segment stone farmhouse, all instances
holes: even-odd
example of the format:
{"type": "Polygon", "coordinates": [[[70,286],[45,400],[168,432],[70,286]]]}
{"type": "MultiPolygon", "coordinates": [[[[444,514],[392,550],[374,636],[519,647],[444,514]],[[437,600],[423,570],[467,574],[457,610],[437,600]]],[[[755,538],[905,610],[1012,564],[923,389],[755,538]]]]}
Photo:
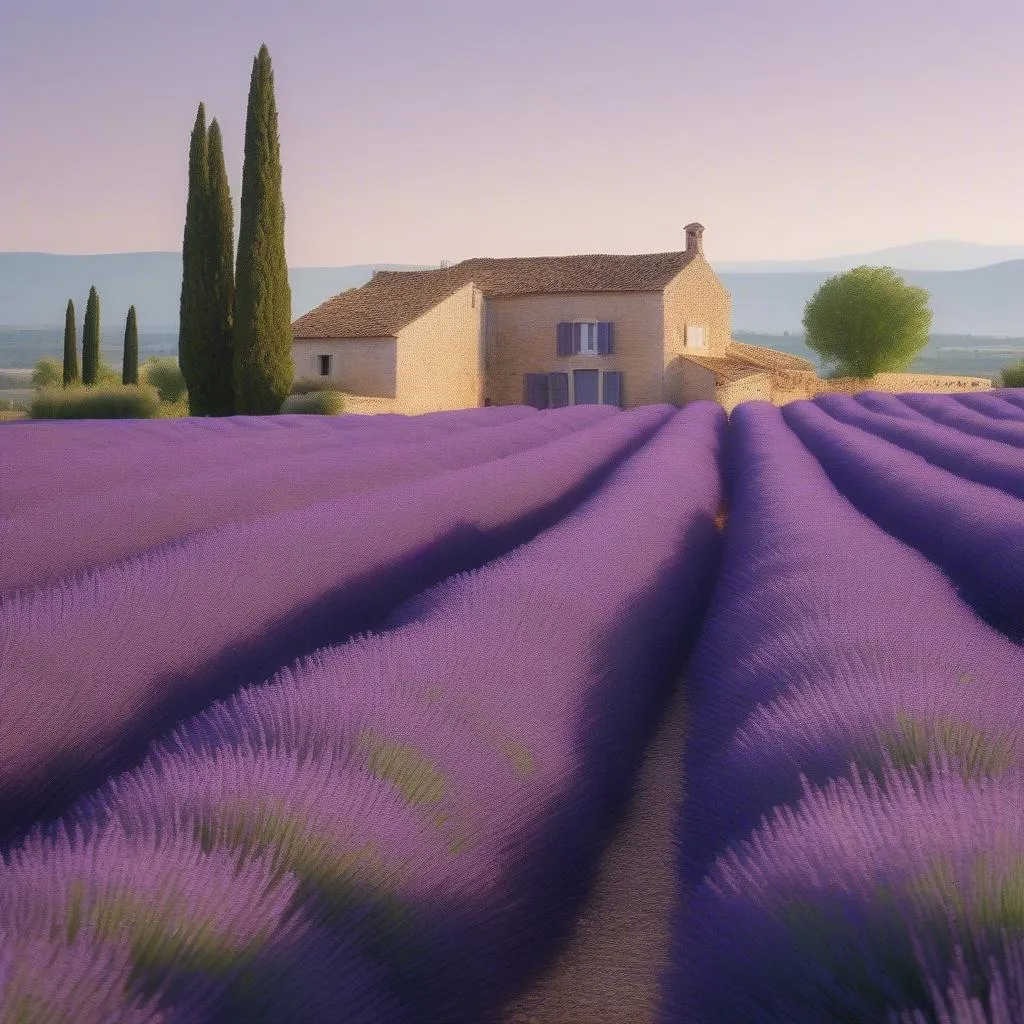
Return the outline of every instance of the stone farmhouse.
{"type": "Polygon", "coordinates": [[[744,400],[765,399],[779,404],[828,390],[959,391],[992,388],[990,380],[903,374],[884,374],[869,381],[821,381],[811,362],[767,348],[739,343],[730,337],[730,296],[703,255],[703,225],[692,223],[685,226],[685,247],[679,251],[653,254],[469,259],[449,267],[422,271],[378,271],[366,285],[338,294],[293,322],[295,378],[322,378],[347,395],[346,409],[353,412],[395,412],[412,414],[485,405],[529,404],[541,408],[587,403],[611,404],[625,408],[663,402],[679,405],[698,399],[718,400],[728,411],[744,400]]]}

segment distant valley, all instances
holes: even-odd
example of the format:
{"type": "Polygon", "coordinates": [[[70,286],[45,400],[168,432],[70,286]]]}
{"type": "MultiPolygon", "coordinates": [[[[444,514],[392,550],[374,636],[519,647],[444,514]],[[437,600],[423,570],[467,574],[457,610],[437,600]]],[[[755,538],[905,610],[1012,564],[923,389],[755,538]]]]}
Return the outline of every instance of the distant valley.
{"type": "MultiPolygon", "coordinates": [[[[797,262],[712,263],[732,297],[733,335],[813,358],[801,341],[801,318],[806,301],[830,274],[859,264],[897,266],[900,259],[923,267],[956,266],[968,269],[900,269],[906,281],[929,290],[933,314],[932,339],[913,367],[920,371],[995,376],[1000,368],[1024,356],[1024,246],[984,246],[949,239],[876,252],[797,262]],[[981,267],[971,264],[995,257],[1004,259],[981,267]]],[[[176,354],[181,257],[174,251],[93,255],[61,255],[38,253],[0,253],[0,369],[30,366],[45,354],[59,359],[64,310],[69,297],[75,301],[79,333],[89,287],[95,283],[101,299],[102,353],[109,362],[118,362],[126,310],[134,303],[139,317],[140,356],[176,354]]],[[[336,293],[367,282],[375,269],[428,269],[424,265],[373,264],[336,267],[295,267],[289,271],[295,318],[336,293]]]]}

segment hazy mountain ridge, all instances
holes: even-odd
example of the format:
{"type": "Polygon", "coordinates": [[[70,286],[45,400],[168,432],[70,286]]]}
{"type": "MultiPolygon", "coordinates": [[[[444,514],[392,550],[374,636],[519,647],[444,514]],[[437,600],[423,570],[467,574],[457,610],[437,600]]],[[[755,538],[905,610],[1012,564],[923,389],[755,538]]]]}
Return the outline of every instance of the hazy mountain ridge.
{"type": "Polygon", "coordinates": [[[794,261],[714,261],[715,269],[721,273],[822,271],[834,272],[850,269],[859,265],[890,266],[901,270],[920,271],[958,271],[976,269],[1007,261],[1024,259],[1024,245],[995,245],[967,242],[956,239],[938,239],[863,253],[794,261]]]}
{"type": "MultiPolygon", "coordinates": [[[[830,274],[856,265],[898,265],[897,256],[920,263],[968,261],[1013,251],[1022,257],[965,269],[900,269],[906,280],[930,291],[934,334],[1024,336],[1024,246],[987,246],[951,241],[940,241],[818,261],[832,266],[806,270],[808,262],[743,264],[711,261],[733,299],[732,322],[737,330],[778,334],[800,330],[804,304],[830,274]]],[[[0,253],[0,325],[30,328],[62,326],[67,298],[74,298],[80,328],[89,286],[95,283],[100,295],[102,324],[109,329],[122,328],[129,305],[136,305],[141,333],[177,331],[182,259],[176,252],[75,255],[32,253],[0,253]]],[[[373,264],[338,267],[297,267],[289,269],[293,316],[297,317],[339,291],[366,283],[375,269],[426,269],[423,265],[373,264]]]]}

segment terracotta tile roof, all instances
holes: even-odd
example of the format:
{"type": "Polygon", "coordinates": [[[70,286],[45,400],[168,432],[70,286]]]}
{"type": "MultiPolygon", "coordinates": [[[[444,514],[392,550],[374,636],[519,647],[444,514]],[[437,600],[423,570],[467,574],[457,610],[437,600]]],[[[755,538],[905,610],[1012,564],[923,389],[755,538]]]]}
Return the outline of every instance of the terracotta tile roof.
{"type": "Polygon", "coordinates": [[[767,347],[748,344],[729,339],[726,350],[727,355],[742,360],[746,360],[768,369],[809,371],[816,372],[815,365],[810,361],[797,356],[782,352],[767,347]]]}
{"type": "Polygon", "coordinates": [[[457,268],[446,270],[428,272],[382,272],[361,288],[353,288],[334,296],[299,318],[292,325],[293,338],[380,338],[395,337],[400,329],[413,321],[468,282],[452,272],[457,268]],[[384,273],[399,279],[377,282],[384,273]],[[424,273],[434,274],[429,280],[418,277],[424,273]]]}
{"type": "Polygon", "coordinates": [[[293,322],[292,329],[295,339],[395,337],[398,331],[467,283],[474,282],[486,296],[500,296],[544,293],[661,291],[696,255],[691,251],[647,254],[468,259],[449,268],[419,271],[378,271],[367,285],[338,294],[293,322]]]}
{"type": "Polygon", "coordinates": [[[687,354],[682,354],[681,358],[711,371],[715,373],[716,381],[734,381],[758,374],[771,374],[765,368],[738,359],[723,357],[700,356],[687,354]]]}

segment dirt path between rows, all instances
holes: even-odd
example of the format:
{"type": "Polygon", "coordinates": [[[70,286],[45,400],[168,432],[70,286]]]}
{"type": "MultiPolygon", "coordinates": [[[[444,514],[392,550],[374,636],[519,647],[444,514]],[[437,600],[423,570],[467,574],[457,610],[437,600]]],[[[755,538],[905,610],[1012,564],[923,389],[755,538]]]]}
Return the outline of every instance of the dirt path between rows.
{"type": "Polygon", "coordinates": [[[648,747],[628,809],[601,860],[593,888],[566,946],[543,976],[521,995],[508,1003],[494,1019],[494,1024],[653,1024],[658,1018],[660,974],[666,963],[670,925],[669,910],[675,898],[674,854],[671,836],[682,795],[682,752],[686,723],[685,682],[678,686],[648,747]]]}

